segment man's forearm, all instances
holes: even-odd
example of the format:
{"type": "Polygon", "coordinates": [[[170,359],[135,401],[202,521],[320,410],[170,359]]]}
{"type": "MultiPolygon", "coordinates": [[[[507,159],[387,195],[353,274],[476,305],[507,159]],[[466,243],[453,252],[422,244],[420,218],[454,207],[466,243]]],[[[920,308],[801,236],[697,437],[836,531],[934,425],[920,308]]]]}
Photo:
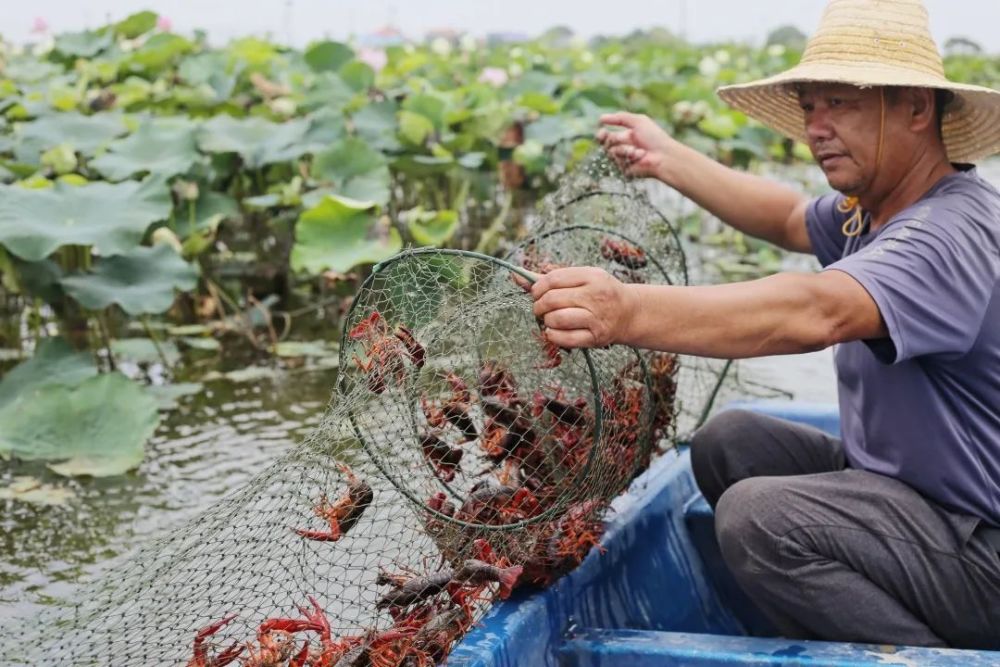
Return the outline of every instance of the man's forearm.
{"type": "Polygon", "coordinates": [[[679,144],[677,150],[683,154],[667,162],[667,166],[659,176],[662,181],[733,227],[751,236],[763,239],[790,250],[802,250],[793,245],[788,237],[786,222],[797,206],[803,202],[806,196],[787,186],[758,176],[738,171],[725,166],[689,147],[679,144]]]}
{"type": "Polygon", "coordinates": [[[687,287],[630,285],[636,294],[637,311],[621,342],[637,347],[719,358],[742,358],[806,352],[824,348],[835,342],[829,309],[824,308],[822,295],[813,275],[788,273],[748,282],[724,285],[687,287]]]}

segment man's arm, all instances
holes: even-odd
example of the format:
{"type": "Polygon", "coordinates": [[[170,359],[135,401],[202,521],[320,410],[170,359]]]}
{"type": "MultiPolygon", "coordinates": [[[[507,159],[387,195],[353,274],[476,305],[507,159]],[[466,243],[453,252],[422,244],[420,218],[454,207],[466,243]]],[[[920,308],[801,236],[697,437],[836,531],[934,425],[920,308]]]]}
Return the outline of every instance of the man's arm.
{"type": "Polygon", "coordinates": [[[779,274],[758,280],[725,285],[689,287],[625,285],[598,268],[560,269],[540,277],[532,288],[535,315],[543,318],[549,340],[562,347],[591,347],[619,343],[650,349],[719,358],[740,358],[808,352],[851,340],[883,338],[888,335],[878,309],[868,292],[848,274],[832,270],[817,274],[779,274]]]}
{"type": "Polygon", "coordinates": [[[602,123],[623,128],[620,132],[599,131],[597,138],[630,175],[654,177],[672,187],[731,226],[749,235],[766,240],[788,250],[811,253],[811,244],[806,230],[805,219],[809,198],[787,186],[761,177],[734,170],[719,163],[672,138],[648,117],[634,114],[619,113],[602,116],[602,123]]]}

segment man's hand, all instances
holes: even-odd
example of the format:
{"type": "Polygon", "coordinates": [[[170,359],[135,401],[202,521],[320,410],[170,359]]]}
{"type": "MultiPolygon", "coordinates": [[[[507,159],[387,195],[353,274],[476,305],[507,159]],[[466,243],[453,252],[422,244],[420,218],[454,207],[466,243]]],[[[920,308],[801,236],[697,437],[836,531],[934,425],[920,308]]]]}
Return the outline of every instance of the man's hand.
{"type": "Polygon", "coordinates": [[[639,310],[638,293],[603,270],[595,268],[567,268],[556,270],[541,276],[531,288],[531,295],[535,299],[534,314],[543,320],[548,340],[562,348],[598,347],[623,342],[639,310]]]}
{"type": "Polygon", "coordinates": [[[619,131],[599,130],[596,138],[627,175],[635,177],[651,177],[665,180],[667,162],[676,156],[678,143],[646,115],[619,112],[602,116],[600,120],[602,124],[625,128],[619,131]]]}

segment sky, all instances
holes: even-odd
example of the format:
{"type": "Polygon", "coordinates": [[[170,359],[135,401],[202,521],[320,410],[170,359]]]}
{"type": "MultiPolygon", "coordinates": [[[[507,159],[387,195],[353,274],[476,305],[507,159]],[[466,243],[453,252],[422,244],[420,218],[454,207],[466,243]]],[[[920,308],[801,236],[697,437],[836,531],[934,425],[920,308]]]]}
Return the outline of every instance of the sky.
{"type": "MultiPolygon", "coordinates": [[[[322,37],[344,39],[353,34],[364,34],[391,22],[410,36],[421,37],[427,30],[444,27],[460,29],[481,35],[491,32],[515,31],[536,34],[556,25],[566,25],[582,36],[625,34],[636,28],[663,25],[697,42],[736,39],[760,43],[771,28],[790,23],[811,34],[817,24],[826,0],[615,0],[609,3],[605,0],[31,0],[0,0],[0,35],[17,42],[30,40],[32,23],[41,16],[55,32],[93,27],[142,9],[151,9],[169,18],[177,31],[189,32],[196,28],[206,29],[212,42],[223,42],[234,36],[271,34],[274,40],[299,46],[322,37]]],[[[952,36],[968,36],[992,53],[1000,53],[1000,0],[924,0],[931,16],[932,32],[939,45],[952,36]]]]}

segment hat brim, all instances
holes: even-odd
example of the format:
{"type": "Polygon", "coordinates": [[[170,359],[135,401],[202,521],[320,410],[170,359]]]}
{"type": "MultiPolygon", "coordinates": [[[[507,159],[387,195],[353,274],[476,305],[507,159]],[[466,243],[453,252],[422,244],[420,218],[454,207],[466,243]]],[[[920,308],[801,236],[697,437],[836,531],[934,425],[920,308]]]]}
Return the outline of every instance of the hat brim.
{"type": "Polygon", "coordinates": [[[886,86],[910,86],[951,90],[956,96],[944,112],[942,134],[949,159],[953,162],[972,162],[1000,152],[1000,92],[985,87],[955,83],[947,79],[881,63],[803,63],[780,74],[750,83],[726,86],[718,90],[719,96],[730,105],[786,136],[807,143],[802,110],[791,84],[816,82],[825,83],[840,83],[863,87],[886,86]]]}

